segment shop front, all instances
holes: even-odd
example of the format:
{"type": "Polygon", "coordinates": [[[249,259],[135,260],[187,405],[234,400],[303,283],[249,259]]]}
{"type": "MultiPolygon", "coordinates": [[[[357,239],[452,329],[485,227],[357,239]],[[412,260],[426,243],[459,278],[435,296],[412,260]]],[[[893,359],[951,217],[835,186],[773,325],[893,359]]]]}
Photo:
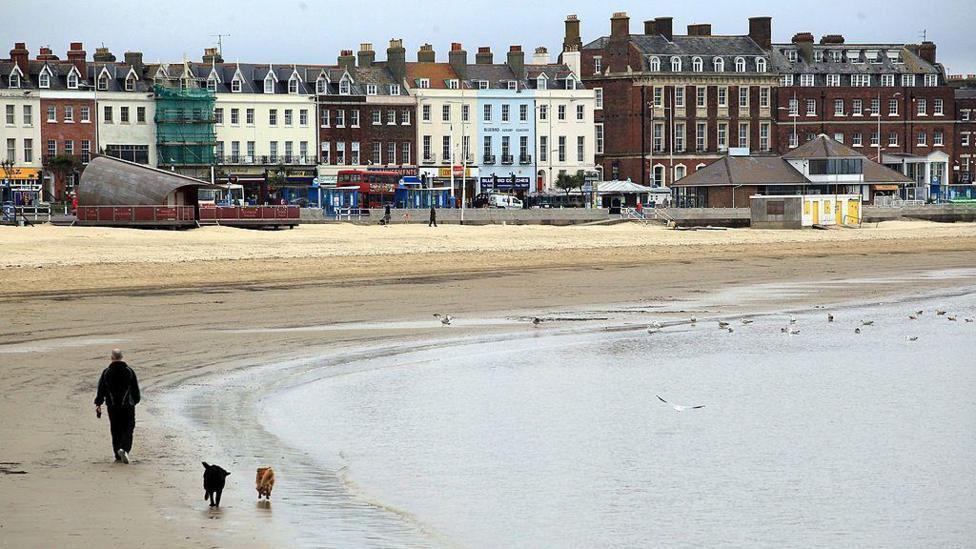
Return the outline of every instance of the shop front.
{"type": "Polygon", "coordinates": [[[0,202],[12,204],[18,206],[34,205],[42,201],[42,194],[41,173],[40,169],[32,168],[13,167],[8,169],[0,170],[0,177],[2,177],[2,186],[0,186],[0,202]]]}
{"type": "Polygon", "coordinates": [[[452,171],[452,167],[427,168],[420,168],[418,175],[422,186],[429,188],[447,189],[448,201],[446,207],[458,207],[463,197],[470,203],[478,192],[478,177],[479,169],[475,167],[454,166],[452,171]],[[451,200],[451,193],[453,183],[453,200],[451,200]]]}

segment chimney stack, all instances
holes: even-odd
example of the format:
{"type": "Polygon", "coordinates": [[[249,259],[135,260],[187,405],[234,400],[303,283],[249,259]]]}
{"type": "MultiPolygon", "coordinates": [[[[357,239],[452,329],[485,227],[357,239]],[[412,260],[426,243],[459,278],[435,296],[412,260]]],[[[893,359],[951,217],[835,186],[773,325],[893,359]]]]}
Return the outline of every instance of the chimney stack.
{"type": "Polygon", "coordinates": [[[202,58],[203,63],[210,65],[217,63],[223,63],[224,61],[219,53],[217,48],[213,47],[208,47],[210,48],[205,48],[203,57],[202,58]]]}
{"type": "Polygon", "coordinates": [[[26,47],[26,43],[15,43],[15,47],[10,52],[10,57],[20,69],[26,78],[29,73],[29,51],[26,47]]]}
{"type": "Polygon", "coordinates": [[[813,51],[814,35],[809,32],[802,32],[794,35],[792,39],[792,43],[797,45],[801,56],[807,62],[813,62],[813,51]]]}
{"type": "Polygon", "coordinates": [[[104,63],[115,62],[116,58],[110,51],[107,47],[98,47],[93,57],[93,61],[98,62],[104,63]]]}
{"type": "Polygon", "coordinates": [[[436,62],[436,55],[432,45],[428,43],[422,45],[418,51],[417,60],[418,62],[427,63],[432,63],[436,62]]]}
{"type": "Polygon", "coordinates": [[[340,54],[337,60],[340,67],[346,70],[351,70],[355,68],[356,64],[356,58],[354,55],[352,50],[341,50],[340,54]]]}
{"type": "Polygon", "coordinates": [[[42,46],[36,58],[37,61],[53,61],[60,60],[58,56],[53,54],[53,52],[50,47],[42,46]]]}
{"type": "Polygon", "coordinates": [[[711,36],[711,24],[694,24],[687,26],[687,34],[690,36],[711,36]]]}
{"type": "Polygon", "coordinates": [[[360,68],[370,68],[375,61],[375,53],[371,43],[361,43],[358,55],[358,63],[360,68]]]}
{"type": "Polygon", "coordinates": [[[543,46],[540,46],[535,49],[532,61],[532,65],[544,65],[549,64],[550,60],[547,48],[543,46]]]}
{"type": "Polygon", "coordinates": [[[655,29],[654,20],[644,20],[644,34],[651,36],[658,34],[655,29]]]}
{"type": "Polygon", "coordinates": [[[520,80],[524,79],[526,74],[525,67],[525,56],[520,45],[512,45],[507,55],[507,63],[509,67],[515,75],[516,79],[520,80]]]}
{"type": "MultiPolygon", "coordinates": [[[[837,34],[823,35],[819,43],[824,45],[829,44],[839,45],[845,43],[845,39],[843,35],[837,34]]],[[[811,35],[811,43],[812,41],[812,33],[811,35]]]]}
{"type": "Polygon", "coordinates": [[[580,34],[580,22],[576,14],[567,15],[565,22],[565,31],[563,47],[563,51],[580,51],[582,48],[582,44],[580,34]]]}
{"type": "Polygon", "coordinates": [[[626,12],[615,12],[611,18],[611,40],[625,40],[629,38],[630,32],[630,19],[626,12]]]}
{"type": "Polygon", "coordinates": [[[387,51],[387,65],[397,83],[402,85],[406,76],[406,52],[401,39],[391,39],[387,51]]]}
{"type": "Polygon", "coordinates": [[[70,43],[70,48],[67,54],[67,60],[72,63],[73,63],[80,73],[83,80],[88,78],[86,58],[87,54],[81,42],[70,43]]]}
{"type": "Polygon", "coordinates": [[[761,49],[768,50],[771,48],[771,17],[764,16],[758,17],[749,17],[749,36],[761,49]]]}
{"type": "Polygon", "coordinates": [[[657,17],[654,21],[654,30],[660,35],[670,42],[673,41],[673,17],[657,17]]]}
{"type": "Polygon", "coordinates": [[[936,46],[934,42],[928,41],[923,41],[918,48],[918,55],[924,60],[931,64],[936,64],[936,46]]]}
{"type": "Polygon", "coordinates": [[[466,80],[467,76],[467,53],[463,48],[461,43],[452,43],[450,52],[449,53],[449,63],[453,69],[458,75],[461,80],[466,80]]]}
{"type": "Polygon", "coordinates": [[[125,52],[124,57],[125,63],[133,68],[137,74],[142,74],[144,67],[143,60],[143,56],[142,52],[125,52]]]}
{"type": "Polygon", "coordinates": [[[493,55],[491,51],[490,47],[479,47],[478,51],[476,55],[476,64],[482,65],[487,64],[493,64],[493,55]]]}

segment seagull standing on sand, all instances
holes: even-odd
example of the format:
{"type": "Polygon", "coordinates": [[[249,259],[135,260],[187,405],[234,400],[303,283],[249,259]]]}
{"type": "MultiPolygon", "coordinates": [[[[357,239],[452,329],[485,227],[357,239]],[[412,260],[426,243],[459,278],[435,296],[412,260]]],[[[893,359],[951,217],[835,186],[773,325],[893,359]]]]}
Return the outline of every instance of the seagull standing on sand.
{"type": "Polygon", "coordinates": [[[692,315],[690,318],[690,322],[693,324],[697,322],[697,319],[695,315],[692,315]]]}
{"type": "Polygon", "coordinates": [[[441,321],[442,325],[450,325],[453,319],[452,315],[448,314],[441,317],[441,321]]]}
{"type": "Polygon", "coordinates": [[[936,313],[939,316],[945,316],[947,311],[943,310],[939,309],[941,310],[937,310],[936,313]]]}
{"type": "Polygon", "coordinates": [[[828,313],[827,318],[828,323],[832,323],[834,321],[834,317],[832,314],[828,313]]]}
{"type": "Polygon", "coordinates": [[[692,409],[700,409],[705,407],[704,405],[688,406],[680,405],[671,403],[664,399],[660,395],[656,395],[659,400],[664,403],[669,405],[676,411],[680,412],[692,409]]]}
{"type": "Polygon", "coordinates": [[[861,329],[858,327],[859,328],[855,328],[855,334],[859,334],[861,333],[861,329]]]}
{"type": "Polygon", "coordinates": [[[972,318],[966,318],[963,320],[967,323],[973,323],[974,321],[974,319],[972,318]]]}
{"type": "Polygon", "coordinates": [[[919,317],[915,314],[911,314],[907,317],[912,320],[917,320],[918,318],[919,317]]]}
{"type": "Polygon", "coordinates": [[[743,325],[747,325],[753,323],[754,321],[750,319],[742,319],[742,323],[743,325]]]}
{"type": "Polygon", "coordinates": [[[790,315],[789,323],[791,324],[791,325],[796,323],[796,318],[794,315],[790,315]]]}
{"type": "Polygon", "coordinates": [[[542,319],[538,317],[534,317],[532,321],[532,324],[536,326],[540,325],[543,321],[542,319]]]}
{"type": "Polygon", "coordinates": [[[946,318],[950,321],[957,321],[957,316],[953,315],[951,315],[946,318]]]}
{"type": "Polygon", "coordinates": [[[727,328],[729,325],[729,323],[724,321],[719,320],[718,323],[719,328],[722,329],[727,328]]]}
{"type": "Polygon", "coordinates": [[[907,341],[911,342],[916,341],[918,340],[918,336],[906,336],[907,341]]]}
{"type": "Polygon", "coordinates": [[[871,326],[875,323],[874,322],[873,320],[867,320],[869,321],[863,320],[861,322],[862,327],[863,326],[871,326]]]}

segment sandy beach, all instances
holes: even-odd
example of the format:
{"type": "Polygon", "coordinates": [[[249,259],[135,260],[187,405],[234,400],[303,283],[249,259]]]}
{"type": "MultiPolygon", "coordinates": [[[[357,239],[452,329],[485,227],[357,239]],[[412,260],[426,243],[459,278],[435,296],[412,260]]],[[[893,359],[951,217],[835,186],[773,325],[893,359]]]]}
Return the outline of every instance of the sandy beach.
{"type": "MultiPolygon", "coordinates": [[[[0,227],[2,299],[7,313],[0,334],[0,416],[0,483],[0,547],[85,547],[96,545],[159,547],[274,546],[282,542],[273,520],[257,520],[249,507],[210,514],[202,500],[200,461],[227,463],[230,457],[205,455],[207,433],[183,433],[160,403],[165,392],[200,379],[270,362],[300,358],[325,348],[376,340],[428,337],[438,329],[311,332],[274,332],[263,328],[342,323],[429,319],[432,309],[467,315],[545,314],[588,307],[635,303],[676,315],[684,299],[742,286],[771,283],[877,279],[881,282],[825,285],[820,292],[785,299],[780,293],[745,304],[726,302],[698,312],[703,316],[881,298],[912,291],[911,277],[922,271],[972,269],[976,264],[976,225],[892,222],[858,230],[760,231],[747,230],[680,232],[634,225],[603,227],[464,227],[313,225],[276,233],[213,228],[182,232],[52,227],[0,227]],[[97,379],[113,346],[123,347],[143,386],[144,403],[138,407],[134,463],[129,468],[112,464],[106,418],[97,421],[91,404],[97,379]]],[[[927,290],[975,286],[976,275],[962,270],[958,276],[925,280],[927,290]]],[[[251,494],[253,473],[241,472],[232,491],[251,494]]]]}

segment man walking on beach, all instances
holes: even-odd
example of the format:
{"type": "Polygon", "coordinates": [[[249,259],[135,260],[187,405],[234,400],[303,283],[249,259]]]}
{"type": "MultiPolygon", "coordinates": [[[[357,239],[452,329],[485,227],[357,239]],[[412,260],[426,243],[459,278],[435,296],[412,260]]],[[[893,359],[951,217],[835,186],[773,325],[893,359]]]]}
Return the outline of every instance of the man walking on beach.
{"type": "Polygon", "coordinates": [[[98,383],[97,395],[94,402],[96,406],[96,414],[100,419],[102,403],[106,404],[108,410],[114,455],[116,460],[128,464],[131,450],[135,420],[135,407],[140,401],[140,393],[136,375],[132,369],[122,360],[123,354],[120,349],[113,349],[111,353],[112,362],[103,372],[98,383]]]}
{"type": "Polygon", "coordinates": [[[437,227],[436,215],[436,211],[434,206],[432,205],[430,209],[429,222],[429,227],[437,227]]]}

